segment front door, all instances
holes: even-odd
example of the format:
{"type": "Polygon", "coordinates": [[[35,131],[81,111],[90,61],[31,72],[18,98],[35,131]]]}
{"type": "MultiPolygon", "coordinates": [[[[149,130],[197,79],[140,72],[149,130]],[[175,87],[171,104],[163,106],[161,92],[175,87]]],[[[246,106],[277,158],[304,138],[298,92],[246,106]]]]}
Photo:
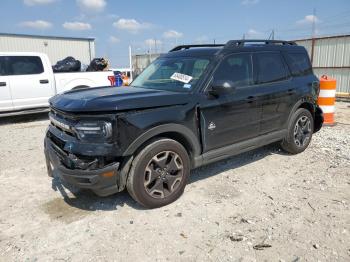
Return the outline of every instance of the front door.
{"type": "Polygon", "coordinates": [[[0,112],[12,111],[13,107],[12,100],[10,89],[10,85],[9,80],[7,74],[6,61],[4,57],[0,55],[0,112]]]}
{"type": "Polygon", "coordinates": [[[230,81],[234,84],[235,90],[233,93],[214,97],[210,95],[204,95],[200,104],[202,139],[204,152],[233,144],[259,136],[260,114],[261,111],[259,97],[256,96],[257,90],[253,83],[252,56],[248,53],[239,53],[227,56],[222,60],[213,75],[213,81],[219,80],[230,81]]]}
{"type": "Polygon", "coordinates": [[[43,64],[40,57],[36,56],[12,56],[8,57],[9,79],[11,87],[12,96],[14,109],[23,109],[37,107],[44,107],[48,106],[48,99],[54,95],[54,91],[52,87],[53,84],[50,76],[50,72],[45,72],[43,64]]]}

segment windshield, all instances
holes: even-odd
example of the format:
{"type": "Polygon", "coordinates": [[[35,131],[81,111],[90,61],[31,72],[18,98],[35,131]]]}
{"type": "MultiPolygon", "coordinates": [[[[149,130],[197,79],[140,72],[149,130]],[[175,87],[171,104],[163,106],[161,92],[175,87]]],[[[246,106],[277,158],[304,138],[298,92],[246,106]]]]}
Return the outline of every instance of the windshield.
{"type": "Polygon", "coordinates": [[[160,58],[155,61],[150,65],[133,81],[132,86],[137,87],[182,92],[187,92],[194,87],[206,68],[210,61],[208,58],[204,58],[202,57],[198,58],[190,57],[186,58],[180,57],[175,57],[173,58],[160,58]]]}

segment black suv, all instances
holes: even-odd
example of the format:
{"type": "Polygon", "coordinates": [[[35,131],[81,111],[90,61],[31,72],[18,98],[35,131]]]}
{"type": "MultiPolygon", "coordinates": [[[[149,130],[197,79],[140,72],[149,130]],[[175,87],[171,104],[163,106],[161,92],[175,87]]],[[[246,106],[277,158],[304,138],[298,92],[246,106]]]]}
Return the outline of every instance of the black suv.
{"type": "Polygon", "coordinates": [[[133,198],[143,206],[151,208],[158,207],[171,203],[183,193],[191,169],[275,142],[280,141],[283,149],[293,154],[303,152],[309,144],[313,133],[319,130],[323,123],[323,113],[315,103],[319,92],[319,81],[313,73],[306,49],[292,42],[260,40],[233,40],[224,45],[189,45],[179,46],[159,58],[143,71],[133,82],[130,87],[113,88],[109,87],[101,87],[70,91],[51,98],[50,124],[45,139],[45,151],[49,175],[57,174],[65,181],[76,186],[93,190],[97,195],[104,196],[119,192],[126,187],[133,198]]]}

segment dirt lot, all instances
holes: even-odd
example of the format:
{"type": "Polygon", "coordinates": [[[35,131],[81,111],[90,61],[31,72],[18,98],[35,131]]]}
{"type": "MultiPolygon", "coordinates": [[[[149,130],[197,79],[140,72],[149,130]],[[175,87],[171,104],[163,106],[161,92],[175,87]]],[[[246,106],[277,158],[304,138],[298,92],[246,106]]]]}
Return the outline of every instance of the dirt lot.
{"type": "Polygon", "coordinates": [[[337,103],[337,123],[336,127],[325,127],[315,135],[310,146],[304,153],[293,156],[283,153],[275,144],[195,170],[183,196],[173,204],[160,209],[146,210],[135,203],[126,192],[105,198],[99,198],[86,191],[71,193],[57,179],[53,180],[46,175],[43,152],[43,138],[48,121],[45,115],[21,117],[0,120],[0,261],[51,261],[55,260],[70,261],[157,261],[350,261],[350,104],[337,103]]]}

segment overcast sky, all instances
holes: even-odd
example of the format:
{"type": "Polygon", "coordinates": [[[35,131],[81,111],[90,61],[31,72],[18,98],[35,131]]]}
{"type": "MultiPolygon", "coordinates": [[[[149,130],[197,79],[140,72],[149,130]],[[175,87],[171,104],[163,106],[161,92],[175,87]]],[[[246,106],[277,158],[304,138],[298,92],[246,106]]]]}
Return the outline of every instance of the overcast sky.
{"type": "Polygon", "coordinates": [[[131,45],[133,52],[138,53],[160,51],[165,52],[175,45],[185,43],[213,43],[215,38],[216,43],[223,43],[230,39],[246,38],[268,38],[272,30],[275,29],[275,38],[284,39],[299,39],[311,36],[313,20],[316,26],[315,33],[319,35],[350,33],[350,0],[218,0],[214,1],[204,0],[179,0],[173,1],[159,0],[24,0],[2,0],[0,4],[1,15],[0,32],[7,33],[15,33],[83,37],[95,37],[97,56],[105,56],[110,59],[114,67],[128,66],[128,46],[131,45]],[[316,8],[315,17],[313,12],[316,8]]]}

